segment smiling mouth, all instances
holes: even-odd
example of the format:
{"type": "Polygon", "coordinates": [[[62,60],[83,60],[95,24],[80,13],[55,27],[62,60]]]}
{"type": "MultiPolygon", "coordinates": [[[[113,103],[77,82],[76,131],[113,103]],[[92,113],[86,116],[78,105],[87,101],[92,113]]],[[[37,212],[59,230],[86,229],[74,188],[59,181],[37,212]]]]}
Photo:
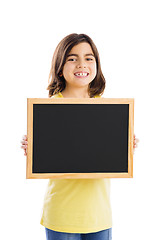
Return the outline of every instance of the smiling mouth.
{"type": "Polygon", "coordinates": [[[79,78],[83,77],[81,78],[86,77],[90,74],[86,72],[78,72],[80,73],[75,73],[73,74],[77,77],[81,77],[79,78]]]}

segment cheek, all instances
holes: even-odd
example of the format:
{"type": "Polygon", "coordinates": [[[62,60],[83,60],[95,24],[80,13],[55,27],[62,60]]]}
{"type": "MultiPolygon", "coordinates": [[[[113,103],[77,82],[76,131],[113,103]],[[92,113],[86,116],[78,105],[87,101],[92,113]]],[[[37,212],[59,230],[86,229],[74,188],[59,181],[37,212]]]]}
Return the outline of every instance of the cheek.
{"type": "Polygon", "coordinates": [[[65,74],[69,74],[69,72],[73,70],[73,66],[69,64],[65,64],[63,68],[63,73],[65,74]]]}

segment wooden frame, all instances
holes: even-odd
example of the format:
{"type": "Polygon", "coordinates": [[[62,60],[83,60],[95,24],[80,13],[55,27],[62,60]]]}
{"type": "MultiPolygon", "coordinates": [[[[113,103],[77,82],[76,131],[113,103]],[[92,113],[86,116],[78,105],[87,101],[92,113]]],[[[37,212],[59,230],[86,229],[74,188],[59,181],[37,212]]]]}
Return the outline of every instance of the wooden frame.
{"type": "Polygon", "coordinates": [[[34,179],[41,178],[45,179],[48,178],[100,178],[132,178],[133,176],[133,149],[134,127],[134,99],[132,98],[80,98],[82,99],[76,98],[27,98],[27,131],[28,143],[26,173],[26,178],[30,178],[34,179]],[[36,104],[127,104],[129,105],[128,136],[128,172],[105,173],[99,172],[101,173],[45,173],[33,173],[32,171],[33,157],[33,105],[36,104]]]}

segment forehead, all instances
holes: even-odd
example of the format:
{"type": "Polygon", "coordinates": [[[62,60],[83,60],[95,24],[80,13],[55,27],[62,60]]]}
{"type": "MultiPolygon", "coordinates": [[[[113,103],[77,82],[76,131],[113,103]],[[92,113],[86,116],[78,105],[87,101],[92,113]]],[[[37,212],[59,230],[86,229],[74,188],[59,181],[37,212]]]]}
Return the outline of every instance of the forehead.
{"type": "Polygon", "coordinates": [[[94,54],[91,47],[89,43],[85,42],[81,42],[83,43],[80,43],[74,46],[69,53],[83,53],[81,54],[86,53],[90,53],[94,54]]]}

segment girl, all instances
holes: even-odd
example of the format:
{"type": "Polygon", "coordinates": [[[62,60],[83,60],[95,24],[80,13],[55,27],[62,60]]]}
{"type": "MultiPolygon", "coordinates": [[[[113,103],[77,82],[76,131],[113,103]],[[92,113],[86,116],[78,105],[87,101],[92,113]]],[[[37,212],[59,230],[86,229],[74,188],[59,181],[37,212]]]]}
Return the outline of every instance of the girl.
{"type": "MultiPolygon", "coordinates": [[[[76,240],[112,240],[112,221],[110,201],[110,179],[105,179],[50,179],[48,185],[44,200],[44,204],[40,223],[45,227],[46,235],[47,240],[52,240],[56,239],[61,240],[71,239],[76,240]]],[[[60,42],[55,50],[52,61],[49,77],[50,82],[47,88],[49,91],[49,97],[80,98],[90,98],[101,97],[105,88],[105,79],[101,70],[99,55],[96,46],[90,37],[84,34],[71,34],[67,36],[60,42]]],[[[22,141],[22,146],[27,156],[27,136],[25,135],[22,141]]],[[[138,141],[134,135],[134,149],[138,141]]]]}

